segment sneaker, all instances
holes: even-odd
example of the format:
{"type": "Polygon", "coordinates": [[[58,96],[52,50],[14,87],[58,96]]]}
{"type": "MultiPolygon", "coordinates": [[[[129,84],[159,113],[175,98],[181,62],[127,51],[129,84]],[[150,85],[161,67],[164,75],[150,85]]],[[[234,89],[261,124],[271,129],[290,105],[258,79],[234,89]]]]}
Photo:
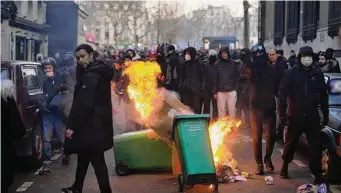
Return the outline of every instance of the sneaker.
{"type": "Polygon", "coordinates": [[[258,164],[257,169],[255,173],[255,175],[264,175],[264,168],[263,164],[258,164]]]}
{"type": "Polygon", "coordinates": [[[61,189],[62,193],[82,193],[82,191],[80,190],[76,190],[72,187],[67,187],[69,188],[63,188],[61,189]]]}
{"type": "Polygon", "coordinates": [[[269,158],[264,158],[264,162],[266,166],[267,171],[269,172],[273,172],[274,170],[274,166],[271,159],[269,158]]]}
{"type": "Polygon", "coordinates": [[[43,167],[39,170],[38,174],[41,175],[45,175],[51,172],[52,172],[51,162],[50,161],[46,161],[43,163],[43,167]]]}
{"type": "Polygon", "coordinates": [[[65,165],[69,165],[70,159],[71,161],[70,155],[65,155],[64,153],[64,158],[62,160],[62,164],[65,165]]]}

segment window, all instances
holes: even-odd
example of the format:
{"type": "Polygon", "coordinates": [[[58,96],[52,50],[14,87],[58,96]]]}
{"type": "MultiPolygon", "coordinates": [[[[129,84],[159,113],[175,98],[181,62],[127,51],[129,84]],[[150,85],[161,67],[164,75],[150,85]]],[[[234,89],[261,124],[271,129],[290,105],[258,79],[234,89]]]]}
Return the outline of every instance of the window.
{"type": "Polygon", "coordinates": [[[16,56],[16,60],[27,60],[28,58],[28,41],[25,37],[17,36],[16,37],[16,53],[15,51],[16,56]]]}
{"type": "Polygon", "coordinates": [[[299,30],[300,24],[300,1],[288,1],[287,4],[287,11],[288,9],[287,16],[287,20],[286,25],[287,23],[286,35],[286,39],[288,44],[292,43],[296,43],[298,39],[299,30]]]}
{"type": "Polygon", "coordinates": [[[329,4],[329,9],[328,26],[328,35],[331,37],[338,36],[339,29],[341,26],[341,1],[330,1],[329,4]]]}
{"type": "Polygon", "coordinates": [[[4,68],[1,68],[1,80],[10,80],[10,75],[8,70],[4,68]]]}
{"type": "Polygon", "coordinates": [[[303,21],[302,34],[302,38],[305,42],[309,40],[311,41],[315,39],[316,38],[317,28],[318,28],[319,12],[320,8],[319,3],[318,1],[304,1],[303,4],[303,21]]]}
{"type": "Polygon", "coordinates": [[[274,44],[279,46],[282,45],[283,41],[285,26],[285,1],[275,1],[275,5],[274,3],[275,8],[274,11],[275,9],[274,30],[274,44]]]}
{"type": "Polygon", "coordinates": [[[30,91],[41,90],[41,88],[39,78],[37,73],[37,69],[33,67],[23,67],[22,69],[22,73],[24,84],[24,85],[30,93],[30,91]]]}

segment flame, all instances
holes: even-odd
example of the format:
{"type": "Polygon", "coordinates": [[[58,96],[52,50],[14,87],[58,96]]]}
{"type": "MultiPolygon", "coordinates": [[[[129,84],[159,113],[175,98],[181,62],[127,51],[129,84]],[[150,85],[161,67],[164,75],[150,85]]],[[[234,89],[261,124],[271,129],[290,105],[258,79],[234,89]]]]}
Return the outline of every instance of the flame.
{"type": "Polygon", "coordinates": [[[132,62],[129,62],[126,69],[123,74],[129,76],[129,84],[127,90],[130,98],[134,103],[136,109],[141,116],[142,120],[146,120],[150,116],[153,111],[153,102],[157,95],[157,78],[161,72],[161,70],[158,63],[149,61],[145,62],[141,61],[136,61],[132,62]]]}
{"type": "Polygon", "coordinates": [[[209,131],[212,150],[214,158],[214,162],[216,165],[225,161],[228,161],[224,158],[231,158],[232,154],[231,153],[226,151],[224,145],[224,140],[225,136],[231,132],[234,128],[238,128],[241,124],[241,121],[239,120],[232,119],[228,117],[226,117],[220,119],[209,126],[209,131]]]}

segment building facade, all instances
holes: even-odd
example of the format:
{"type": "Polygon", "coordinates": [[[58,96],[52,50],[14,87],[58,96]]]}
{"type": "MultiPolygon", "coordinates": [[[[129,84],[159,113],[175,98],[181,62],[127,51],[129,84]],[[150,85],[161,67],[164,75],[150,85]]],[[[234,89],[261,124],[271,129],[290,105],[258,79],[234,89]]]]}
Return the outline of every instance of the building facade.
{"type": "Polygon", "coordinates": [[[267,49],[274,48],[283,49],[286,56],[294,49],[297,53],[300,47],[305,46],[310,46],[315,50],[313,52],[324,51],[328,48],[332,48],[335,50],[340,50],[341,48],[337,38],[341,24],[341,1],[261,1],[259,9],[259,41],[264,44],[267,49]]]}
{"type": "Polygon", "coordinates": [[[16,18],[12,21],[6,20],[1,24],[1,59],[4,61],[17,60],[36,61],[36,55],[40,53],[47,56],[48,48],[48,35],[49,25],[46,24],[46,1],[37,0],[35,1],[15,1],[16,5],[18,9],[18,14],[16,18]]]}

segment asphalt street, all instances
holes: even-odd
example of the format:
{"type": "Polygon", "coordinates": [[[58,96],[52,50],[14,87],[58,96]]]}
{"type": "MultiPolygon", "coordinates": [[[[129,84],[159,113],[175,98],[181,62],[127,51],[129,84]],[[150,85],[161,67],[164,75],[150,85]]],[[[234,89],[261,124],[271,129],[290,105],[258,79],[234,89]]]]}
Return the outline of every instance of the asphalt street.
{"type": "MultiPolygon", "coordinates": [[[[295,159],[289,169],[290,175],[292,179],[284,180],[279,178],[279,172],[282,162],[280,157],[282,149],[281,144],[276,144],[274,151],[273,160],[275,167],[275,172],[271,175],[274,179],[274,185],[265,185],[264,176],[257,176],[253,179],[249,179],[245,182],[240,181],[228,184],[220,184],[219,188],[219,192],[224,193],[229,192],[238,193],[281,193],[296,192],[297,187],[303,184],[314,182],[305,158],[296,153],[295,159]]],[[[114,167],[114,155],[112,150],[106,152],[106,160],[109,172],[113,193],[174,193],[178,192],[177,178],[166,172],[156,172],[152,171],[141,173],[141,172],[122,177],[116,175],[114,167]]],[[[76,166],[76,158],[74,155],[69,166],[62,166],[60,154],[55,154],[53,164],[53,172],[45,176],[36,175],[36,170],[29,170],[18,172],[15,176],[15,182],[10,189],[10,193],[18,192],[31,193],[59,193],[61,188],[72,185],[74,178],[76,166]]],[[[238,136],[228,137],[228,145],[238,163],[238,167],[241,171],[250,172],[254,172],[255,164],[253,157],[250,131],[247,129],[239,132],[238,136]]],[[[95,175],[91,165],[86,178],[83,193],[99,193],[98,187],[95,175]]],[[[194,188],[190,188],[185,192],[192,193],[206,193],[210,192],[207,186],[196,186],[194,188]]],[[[341,192],[332,187],[333,193],[341,192]]]]}

